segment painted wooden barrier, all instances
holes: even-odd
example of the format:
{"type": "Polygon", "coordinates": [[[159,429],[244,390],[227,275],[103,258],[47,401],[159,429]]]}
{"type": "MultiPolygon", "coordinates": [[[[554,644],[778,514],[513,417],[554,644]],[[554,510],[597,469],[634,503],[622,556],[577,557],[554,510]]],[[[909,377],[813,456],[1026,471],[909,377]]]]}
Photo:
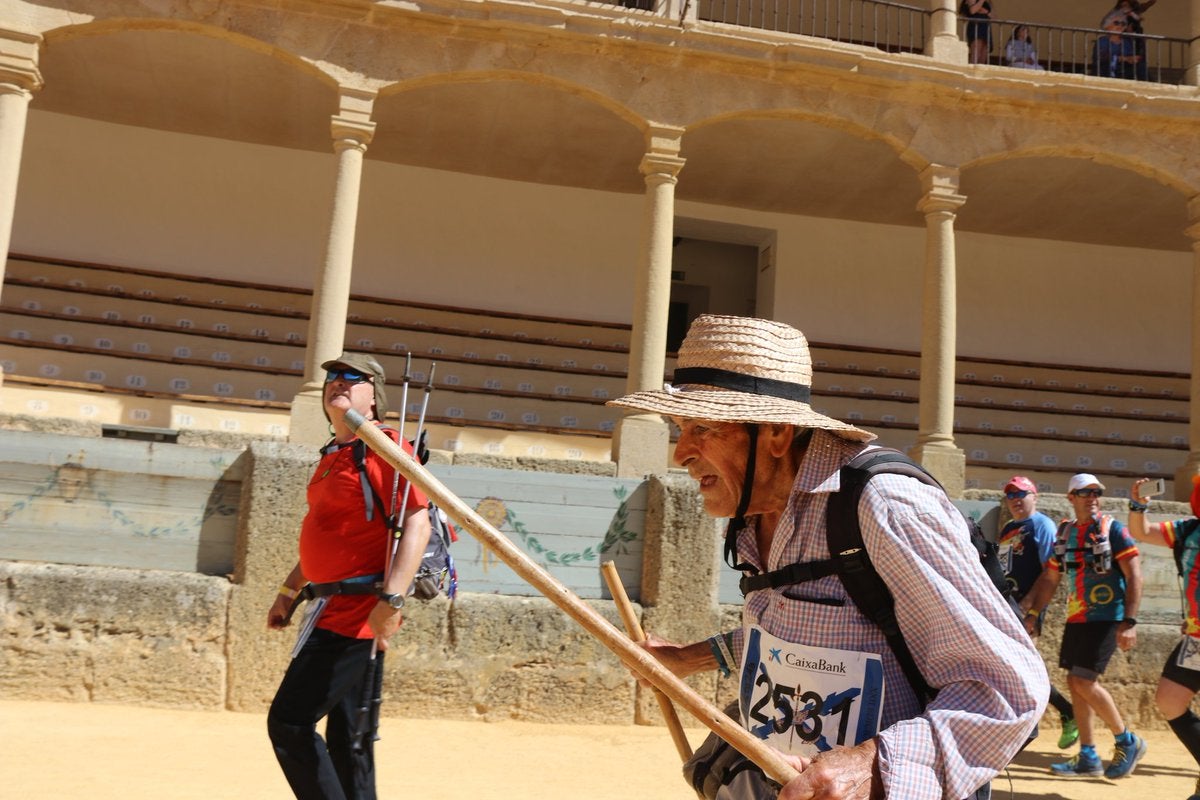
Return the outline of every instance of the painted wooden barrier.
{"type": "Polygon", "coordinates": [[[54,563],[188,571],[220,576],[232,572],[243,464],[241,450],[191,448],[169,444],[0,430],[0,558],[54,563]]]}
{"type": "MultiPolygon", "coordinates": [[[[224,576],[234,571],[238,510],[243,472],[242,451],[188,447],[180,445],[0,430],[0,559],[185,571],[224,576]]],[[[639,480],[442,465],[431,468],[435,475],[572,591],[587,599],[608,598],[599,569],[602,560],[614,560],[631,596],[639,597],[647,494],[639,480]]],[[[462,591],[529,596],[538,593],[468,536],[452,547],[462,591]]]]}

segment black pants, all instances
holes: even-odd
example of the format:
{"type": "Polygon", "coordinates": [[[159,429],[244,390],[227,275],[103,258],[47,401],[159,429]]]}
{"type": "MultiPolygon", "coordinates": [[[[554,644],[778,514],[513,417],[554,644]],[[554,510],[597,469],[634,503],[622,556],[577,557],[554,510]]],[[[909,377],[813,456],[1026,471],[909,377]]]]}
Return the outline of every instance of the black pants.
{"type": "Polygon", "coordinates": [[[355,729],[365,697],[363,688],[370,681],[379,686],[383,676],[382,652],[376,655],[374,664],[369,660],[372,640],[349,638],[317,628],[288,668],[268,712],[268,731],[276,756],[297,800],[376,800],[372,730],[362,737],[361,747],[356,747],[355,729]],[[327,718],[325,741],[316,731],[316,725],[321,718],[327,718]]]}

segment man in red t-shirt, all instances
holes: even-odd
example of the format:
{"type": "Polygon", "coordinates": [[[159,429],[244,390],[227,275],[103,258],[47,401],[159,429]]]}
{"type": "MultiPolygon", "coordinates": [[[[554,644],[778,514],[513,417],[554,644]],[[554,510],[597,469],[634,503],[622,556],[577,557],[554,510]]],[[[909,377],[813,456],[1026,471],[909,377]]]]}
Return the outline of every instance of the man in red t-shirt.
{"type": "Polygon", "coordinates": [[[285,579],[267,616],[270,629],[285,628],[293,601],[307,583],[327,594],[312,632],[293,657],[268,712],[268,731],[279,762],[296,797],[317,800],[375,800],[373,731],[363,728],[361,716],[381,681],[383,652],[402,621],[402,609],[431,533],[426,497],[402,478],[396,485],[394,468],[361,443],[362,470],[355,455],[357,438],[344,421],[346,412],[352,408],[368,420],[382,421],[386,410],[385,373],[376,358],[361,354],[345,354],[324,364],[323,408],[335,435],[324,448],[307,490],[308,511],[301,527],[298,562],[285,579]],[[404,508],[403,532],[393,558],[388,516],[404,508]],[[316,723],[327,717],[325,740],[316,731],[316,723]],[[393,486],[398,486],[393,507],[393,486]]]}

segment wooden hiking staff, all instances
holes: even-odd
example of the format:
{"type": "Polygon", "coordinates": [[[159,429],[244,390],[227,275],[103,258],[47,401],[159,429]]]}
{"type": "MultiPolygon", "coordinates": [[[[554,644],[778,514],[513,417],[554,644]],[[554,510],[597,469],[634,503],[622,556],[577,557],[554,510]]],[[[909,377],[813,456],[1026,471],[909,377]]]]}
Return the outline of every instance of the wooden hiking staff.
{"type": "MultiPolygon", "coordinates": [[[[601,570],[631,640],[637,643],[644,641],[646,636],[635,614],[614,563],[610,560],[602,563],[601,570]]],[[[693,752],[670,698],[655,686],[654,691],[674,744],[682,761],[686,763],[692,757],[693,752]]]]}
{"type": "Polygon", "coordinates": [[[460,526],[471,534],[512,569],[618,656],[627,667],[634,670],[688,711],[707,727],[756,764],[769,776],[783,785],[799,774],[779,753],[755,737],[698,694],[674,674],[618,630],[602,616],[520,550],[394,442],[355,410],[346,412],[345,422],[369,447],[419,488],[460,526]]]}

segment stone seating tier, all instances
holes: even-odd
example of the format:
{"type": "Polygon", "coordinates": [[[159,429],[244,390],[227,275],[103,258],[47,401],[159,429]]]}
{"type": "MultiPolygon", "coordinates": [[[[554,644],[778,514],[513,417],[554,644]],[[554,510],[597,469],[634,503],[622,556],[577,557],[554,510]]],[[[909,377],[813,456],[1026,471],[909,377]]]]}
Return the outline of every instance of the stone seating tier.
{"type": "MultiPolygon", "coordinates": [[[[70,386],[203,406],[248,404],[273,417],[269,431],[286,430],[288,404],[301,384],[310,297],[305,291],[126,269],[11,258],[0,309],[0,341],[6,376],[59,392],[70,386]]],[[[427,419],[460,431],[470,427],[484,432],[468,439],[486,450],[489,436],[571,436],[602,440],[610,434],[619,415],[602,404],[625,390],[629,326],[534,318],[505,313],[355,298],[345,347],[374,353],[385,364],[395,396],[407,354],[412,354],[412,387],[424,386],[432,362],[437,363],[427,419]]],[[[1142,473],[1167,479],[1187,452],[1188,376],[964,357],[959,358],[956,385],[956,439],[968,458],[968,486],[990,488],[991,472],[1036,471],[1051,490],[1080,468],[1121,479],[1142,473]]],[[[909,351],[813,342],[815,407],[878,432],[884,443],[903,448],[915,443],[920,355],[909,351]]],[[[409,411],[418,412],[421,392],[410,391],[409,411]]],[[[194,424],[210,424],[208,415],[182,414],[194,424]]],[[[571,452],[597,452],[595,447],[574,447],[571,452]]]]}

